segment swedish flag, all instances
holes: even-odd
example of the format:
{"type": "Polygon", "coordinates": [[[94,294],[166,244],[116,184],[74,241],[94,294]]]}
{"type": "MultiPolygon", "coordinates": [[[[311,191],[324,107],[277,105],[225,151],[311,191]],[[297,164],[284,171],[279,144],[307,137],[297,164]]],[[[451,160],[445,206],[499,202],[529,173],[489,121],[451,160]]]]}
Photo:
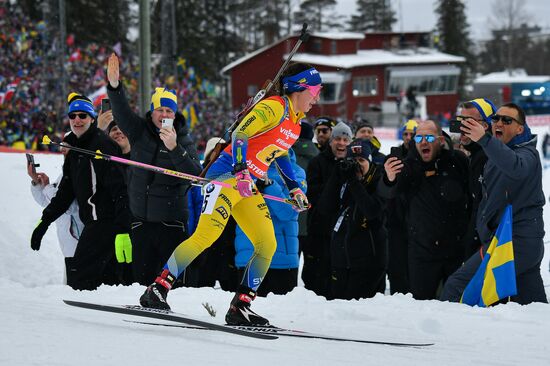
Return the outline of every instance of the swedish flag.
{"type": "Polygon", "coordinates": [[[474,276],[465,289],[460,302],[473,306],[477,305],[481,307],[489,306],[506,297],[513,296],[517,294],[512,235],[512,206],[508,205],[505,209],[495,235],[492,240],[480,266],[474,276]]]}

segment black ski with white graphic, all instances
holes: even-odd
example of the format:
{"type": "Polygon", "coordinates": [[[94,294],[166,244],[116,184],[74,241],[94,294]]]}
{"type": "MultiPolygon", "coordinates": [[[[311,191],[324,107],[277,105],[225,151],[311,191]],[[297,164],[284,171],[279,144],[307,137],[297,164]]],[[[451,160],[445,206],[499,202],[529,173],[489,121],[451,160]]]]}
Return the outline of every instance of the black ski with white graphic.
{"type": "Polygon", "coordinates": [[[83,302],[67,300],[62,300],[67,304],[73,306],[89,309],[121,314],[132,315],[149,318],[152,318],[171,321],[184,324],[191,327],[219,331],[260,339],[277,339],[278,337],[273,334],[266,334],[249,331],[242,329],[234,328],[219,324],[204,321],[191,318],[187,316],[170,311],[164,310],[147,308],[137,305],[107,305],[83,302]]]}
{"type": "MultiPolygon", "coordinates": [[[[350,338],[329,336],[296,330],[287,329],[271,326],[237,326],[225,325],[225,327],[237,330],[242,330],[252,332],[259,334],[271,334],[279,336],[283,336],[320,339],[326,340],[337,341],[362,343],[394,346],[403,347],[425,347],[434,345],[434,343],[406,343],[396,342],[376,341],[350,338]]],[[[191,329],[200,329],[204,330],[207,329],[199,326],[160,323],[125,320],[123,321],[148,325],[158,326],[173,327],[191,329]]]]}

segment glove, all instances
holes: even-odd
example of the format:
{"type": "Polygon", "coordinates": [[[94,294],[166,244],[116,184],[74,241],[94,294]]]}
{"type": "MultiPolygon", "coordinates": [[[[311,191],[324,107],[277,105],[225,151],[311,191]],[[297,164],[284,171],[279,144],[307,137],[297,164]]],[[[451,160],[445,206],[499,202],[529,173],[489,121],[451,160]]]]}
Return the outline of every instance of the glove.
{"type": "Polygon", "coordinates": [[[118,263],[132,263],[132,245],[128,232],[123,234],[117,234],[115,238],[115,252],[118,263]]]}
{"type": "Polygon", "coordinates": [[[306,196],[303,191],[299,188],[294,188],[289,192],[291,197],[295,204],[294,207],[298,212],[306,211],[309,207],[309,203],[306,196]]]}
{"type": "Polygon", "coordinates": [[[41,243],[43,237],[47,231],[49,224],[41,219],[38,223],[33,232],[31,238],[31,249],[37,251],[40,249],[41,243]]]}
{"type": "Polygon", "coordinates": [[[256,187],[259,192],[264,192],[265,188],[273,184],[273,180],[269,179],[266,175],[263,179],[258,179],[256,182],[256,187]]]}
{"type": "Polygon", "coordinates": [[[235,177],[237,181],[237,189],[242,197],[248,197],[252,196],[253,181],[247,169],[245,169],[235,173],[235,177]]]}

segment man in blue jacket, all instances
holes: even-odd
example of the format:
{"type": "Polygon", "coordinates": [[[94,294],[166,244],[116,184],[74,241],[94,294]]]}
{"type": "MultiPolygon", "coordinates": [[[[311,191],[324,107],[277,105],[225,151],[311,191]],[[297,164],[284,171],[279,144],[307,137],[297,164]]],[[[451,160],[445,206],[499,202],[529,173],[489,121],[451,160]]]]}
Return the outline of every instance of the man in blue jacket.
{"type": "MultiPolygon", "coordinates": [[[[271,292],[282,295],[291,291],[297,284],[299,261],[298,222],[298,212],[294,210],[292,206],[286,203],[267,200],[266,214],[270,215],[273,223],[277,244],[276,250],[268,271],[257,292],[258,296],[266,296],[271,292]]],[[[237,226],[235,242],[236,253],[235,258],[235,263],[241,275],[244,275],[245,269],[250,259],[254,254],[254,247],[241,228],[237,226]]],[[[259,189],[266,194],[285,198],[289,196],[289,191],[279,173],[276,166],[272,164],[268,171],[269,180],[268,185],[257,183],[259,189]]],[[[301,189],[305,192],[307,188],[305,171],[296,162],[295,152],[290,148],[289,154],[294,172],[301,189]]]]}
{"type": "Polygon", "coordinates": [[[459,301],[465,288],[475,273],[481,262],[482,254],[486,252],[496,230],[505,207],[510,203],[513,208],[513,218],[512,229],[517,288],[518,294],[510,300],[523,304],[534,302],[547,302],[540,270],[540,266],[544,251],[543,240],[544,234],[543,211],[545,200],[542,188],[542,170],[540,158],[536,148],[537,136],[532,134],[526,122],[524,110],[511,102],[500,107],[492,117],[492,136],[486,132],[482,125],[471,119],[463,119],[461,128],[464,134],[482,147],[488,159],[483,172],[482,196],[477,215],[477,230],[483,246],[482,251],[473,255],[467,262],[448,279],[441,296],[442,300],[459,301]]]}

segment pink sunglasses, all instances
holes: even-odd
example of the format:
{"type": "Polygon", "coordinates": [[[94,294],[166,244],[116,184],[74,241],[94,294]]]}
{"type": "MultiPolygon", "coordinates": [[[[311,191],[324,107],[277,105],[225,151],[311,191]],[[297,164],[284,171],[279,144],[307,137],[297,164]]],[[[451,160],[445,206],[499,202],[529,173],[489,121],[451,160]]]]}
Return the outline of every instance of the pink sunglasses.
{"type": "Polygon", "coordinates": [[[303,87],[307,89],[313,98],[320,96],[319,95],[323,87],[322,85],[310,85],[302,83],[301,84],[297,84],[301,87],[303,87]]]}

